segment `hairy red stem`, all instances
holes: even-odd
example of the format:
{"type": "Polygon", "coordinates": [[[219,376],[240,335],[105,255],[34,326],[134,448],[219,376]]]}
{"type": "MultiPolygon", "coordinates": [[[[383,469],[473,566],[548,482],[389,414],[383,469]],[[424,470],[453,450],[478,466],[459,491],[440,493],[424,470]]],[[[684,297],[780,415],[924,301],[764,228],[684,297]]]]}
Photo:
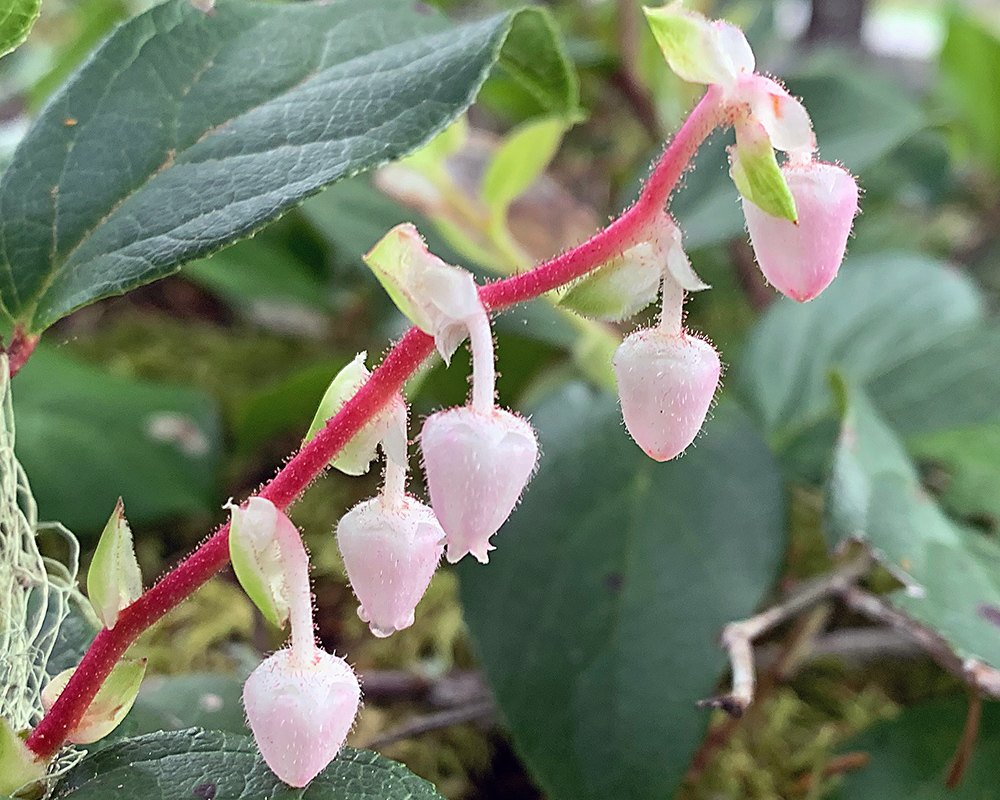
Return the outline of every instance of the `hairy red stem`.
{"type": "Polygon", "coordinates": [[[20,328],[16,328],[13,333],[10,346],[6,350],[9,361],[9,377],[14,377],[25,364],[37,345],[39,339],[38,335],[28,335],[20,328]]]}
{"type": "MultiPolygon", "coordinates": [[[[487,308],[494,311],[539,296],[584,275],[640,240],[646,224],[664,207],[681,175],[705,138],[727,119],[719,88],[712,85],[666,149],[635,204],[607,227],[581,245],[529,271],[481,287],[480,296],[487,308]]],[[[225,524],[180,564],[119,614],[114,628],[100,630],[61,695],[25,742],[39,758],[50,758],[72,732],[117,661],[138,636],[222,568],[229,559],[228,541],[229,523],[225,524]]],[[[412,327],[355,395],[327,423],[323,430],[297,453],[258,494],[283,509],[292,503],[371,417],[384,407],[433,349],[433,338],[412,327]]]]}

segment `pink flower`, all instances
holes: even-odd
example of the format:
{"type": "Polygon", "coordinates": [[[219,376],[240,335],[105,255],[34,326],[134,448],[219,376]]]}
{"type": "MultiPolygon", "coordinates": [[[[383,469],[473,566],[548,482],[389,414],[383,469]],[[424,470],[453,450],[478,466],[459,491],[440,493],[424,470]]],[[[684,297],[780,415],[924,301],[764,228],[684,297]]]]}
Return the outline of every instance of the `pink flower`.
{"type": "Polygon", "coordinates": [[[360,687],[355,673],[344,660],[313,646],[311,655],[302,659],[296,657],[292,650],[280,650],[261,663],[245,682],[243,701],[255,740],[266,763],[281,780],[294,787],[303,787],[325,768],[339,752],[356,716],[360,701],[360,687]]]}
{"type": "Polygon", "coordinates": [[[844,169],[835,165],[820,162],[782,166],[782,171],[795,202],[798,218],[797,223],[770,215],[744,198],[742,203],[752,244],[760,267],[764,275],[780,292],[799,302],[805,302],[819,295],[835,277],[842,261],[858,204],[858,187],[853,177],[844,169]]]}
{"type": "Polygon", "coordinates": [[[489,539],[507,519],[517,502],[535,466],[538,454],[536,437],[529,423],[513,413],[494,407],[485,411],[466,406],[449,409],[433,414],[426,421],[420,436],[428,488],[433,509],[447,537],[447,560],[453,564],[469,552],[484,564],[488,561],[489,539]]]}
{"type": "Polygon", "coordinates": [[[381,638],[413,625],[415,608],[425,592],[441,558],[443,550],[444,531],[431,509],[414,498],[406,496],[398,506],[387,504],[381,495],[356,505],[339,521],[337,528],[337,540],[351,585],[360,603],[358,613],[362,620],[369,623],[372,633],[381,638]]]}
{"type": "Polygon", "coordinates": [[[718,352],[707,342],[684,332],[674,335],[657,328],[634,331],[617,349],[613,362],[625,424],[633,439],[651,458],[662,462],[676,457],[690,445],[702,426],[719,382],[721,367],[718,352]]]}

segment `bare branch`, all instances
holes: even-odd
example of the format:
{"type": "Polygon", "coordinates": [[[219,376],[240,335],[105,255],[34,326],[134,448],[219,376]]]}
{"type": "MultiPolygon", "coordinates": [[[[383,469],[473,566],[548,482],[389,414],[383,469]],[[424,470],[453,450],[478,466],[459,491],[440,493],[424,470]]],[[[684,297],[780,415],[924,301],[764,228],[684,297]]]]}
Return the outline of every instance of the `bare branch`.
{"type": "Polygon", "coordinates": [[[728,624],[722,631],[721,643],[728,652],[732,669],[732,690],[729,694],[700,701],[699,706],[720,708],[735,717],[741,717],[753,702],[756,686],[756,674],[753,651],[753,641],[803,611],[828,598],[840,595],[870,570],[873,561],[867,553],[842,565],[830,572],[806,583],[784,601],[749,619],[728,624]]]}

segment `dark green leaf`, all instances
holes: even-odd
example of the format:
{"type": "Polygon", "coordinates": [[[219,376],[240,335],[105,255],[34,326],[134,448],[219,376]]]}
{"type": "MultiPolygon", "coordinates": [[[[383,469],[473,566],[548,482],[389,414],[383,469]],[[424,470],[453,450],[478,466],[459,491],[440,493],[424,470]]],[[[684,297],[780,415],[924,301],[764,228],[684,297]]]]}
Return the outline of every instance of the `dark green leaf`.
{"type": "Polygon", "coordinates": [[[249,451],[271,438],[280,434],[296,432],[303,437],[332,379],[348,364],[349,359],[342,359],[308,367],[296,372],[284,379],[240,399],[234,410],[232,427],[234,437],[239,447],[249,451]]]}
{"type": "Polygon", "coordinates": [[[182,731],[151,734],[121,741],[87,757],[61,780],[52,797],[79,800],[106,800],[111,797],[133,800],[152,798],[159,800],[188,800],[213,797],[219,800],[414,800],[439,800],[440,796],[429,783],[415,776],[402,766],[371,752],[344,748],[336,759],[304,789],[294,789],[279,781],[265,765],[251,737],[193,728],[182,731]]]}
{"type": "Polygon", "coordinates": [[[829,521],[829,532],[835,545],[850,540],[861,540],[907,586],[886,597],[895,607],[939,633],[963,662],[970,657],[1000,669],[1000,639],[997,621],[1000,617],[1000,545],[996,539],[962,527],[947,518],[921,485],[916,470],[899,441],[860,389],[848,390],[846,408],[826,505],[829,521]]]}
{"type": "Polygon", "coordinates": [[[723,403],[694,448],[678,462],[658,464],[647,458],[623,431],[616,399],[574,385],[546,400],[533,416],[544,457],[521,505],[497,536],[487,568],[465,562],[460,567],[466,618],[501,709],[520,753],[546,793],[556,800],[640,800],[671,797],[703,735],[708,716],[694,702],[711,694],[726,663],[716,638],[724,623],[751,614],[780,566],[784,537],[784,498],[780,477],[766,447],[735,407],[723,403]]]}
{"type": "Polygon", "coordinates": [[[201,393],[185,388],[142,383],[109,375],[46,348],[38,349],[13,384],[18,456],[29,477],[42,519],[57,519],[76,531],[102,529],[118,497],[123,496],[129,520],[137,524],[177,514],[208,511],[214,506],[215,475],[220,445],[218,413],[213,401],[201,393]]]}
{"type": "Polygon", "coordinates": [[[0,7],[0,57],[15,49],[28,35],[39,15],[40,11],[41,0],[5,0],[0,7]]]}
{"type": "Polygon", "coordinates": [[[1000,100],[995,93],[1000,81],[1000,35],[985,21],[979,21],[956,6],[949,17],[946,40],[940,54],[940,66],[944,84],[947,90],[943,98],[957,109],[959,129],[965,148],[996,171],[1000,171],[1000,100]]]}
{"type": "Polygon", "coordinates": [[[956,789],[946,790],[944,780],[960,739],[968,709],[968,701],[963,699],[937,701],[907,709],[896,719],[876,726],[850,743],[850,750],[870,753],[871,761],[865,768],[845,775],[841,786],[830,795],[833,800],[1000,800],[1000,783],[996,778],[996,766],[1000,759],[1000,704],[990,702],[984,703],[979,735],[970,764],[956,789]]]}
{"type": "Polygon", "coordinates": [[[286,248],[264,241],[259,236],[253,239],[237,243],[207,258],[190,263],[183,269],[186,276],[225,298],[234,305],[254,309],[280,304],[296,306],[323,312],[330,310],[330,283],[312,272],[286,248]]]}
{"type": "Polygon", "coordinates": [[[335,3],[262,4],[221,0],[212,14],[203,14],[185,0],[169,0],[120,27],[41,113],[0,182],[0,298],[8,315],[37,333],[77,307],[158,278],[251,232],[327,184],[401,156],[424,144],[469,106],[492,67],[499,62],[538,97],[565,104],[572,76],[548,70],[549,51],[556,47],[548,18],[532,9],[453,27],[435,12],[423,13],[406,0],[340,0],[335,3]]]}
{"type": "Polygon", "coordinates": [[[162,730],[178,730],[193,727],[207,728],[216,731],[244,734],[248,732],[241,698],[244,680],[227,675],[205,673],[167,676],[156,675],[145,678],[127,719],[135,725],[136,734],[153,733],[162,730]]]}
{"type": "MultiPolygon", "coordinates": [[[[776,442],[814,424],[833,409],[828,383],[828,372],[835,367],[856,384],[865,385],[930,347],[981,321],[984,311],[983,299],[970,280],[951,267],[923,256],[890,254],[847,260],[835,281],[816,299],[803,305],[783,298],[773,304],[754,329],[744,350],[738,372],[739,388],[776,442]]],[[[889,390],[885,384],[879,384],[878,399],[889,390]]]]}

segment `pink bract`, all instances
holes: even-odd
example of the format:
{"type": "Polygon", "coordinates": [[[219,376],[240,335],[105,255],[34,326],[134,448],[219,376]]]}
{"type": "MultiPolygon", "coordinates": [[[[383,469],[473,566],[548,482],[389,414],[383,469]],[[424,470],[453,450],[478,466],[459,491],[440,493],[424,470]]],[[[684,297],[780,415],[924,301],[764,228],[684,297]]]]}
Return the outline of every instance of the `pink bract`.
{"type": "Polygon", "coordinates": [[[721,369],[719,355],[710,343],[681,331],[677,336],[655,328],[636,331],[626,338],[616,351],[613,362],[625,424],[633,439],[653,459],[662,462],[676,457],[691,444],[702,426],[718,385],[721,369]]]}
{"type": "Polygon", "coordinates": [[[294,657],[291,650],[278,651],[260,664],[246,681],[243,693],[244,705],[255,740],[266,763],[281,780],[294,787],[303,787],[325,768],[339,752],[356,716],[360,701],[360,687],[355,673],[344,660],[314,647],[311,656],[303,660],[294,657]]]}
{"type": "Polygon", "coordinates": [[[467,406],[440,411],[427,418],[421,434],[421,444],[428,488],[432,506],[447,536],[447,560],[453,564],[469,552],[482,563],[488,562],[489,540],[510,515],[535,467],[538,454],[537,440],[529,423],[515,414],[495,407],[484,413],[467,406]]]}
{"type": "Polygon", "coordinates": [[[746,199],[742,201],[748,229],[758,263],[764,275],[780,292],[799,302],[811,300],[821,293],[835,277],[842,261],[858,205],[858,186],[849,172],[835,165],[819,162],[812,162],[805,165],[783,166],[782,171],[795,202],[798,216],[797,223],[770,215],[746,199]]]}
{"type": "Polygon", "coordinates": [[[444,531],[431,509],[408,495],[398,507],[388,506],[380,496],[358,504],[341,519],[337,527],[337,539],[349,580],[359,602],[358,615],[370,625],[373,635],[384,637],[413,624],[415,607],[425,592],[441,558],[444,547],[444,531]]]}

